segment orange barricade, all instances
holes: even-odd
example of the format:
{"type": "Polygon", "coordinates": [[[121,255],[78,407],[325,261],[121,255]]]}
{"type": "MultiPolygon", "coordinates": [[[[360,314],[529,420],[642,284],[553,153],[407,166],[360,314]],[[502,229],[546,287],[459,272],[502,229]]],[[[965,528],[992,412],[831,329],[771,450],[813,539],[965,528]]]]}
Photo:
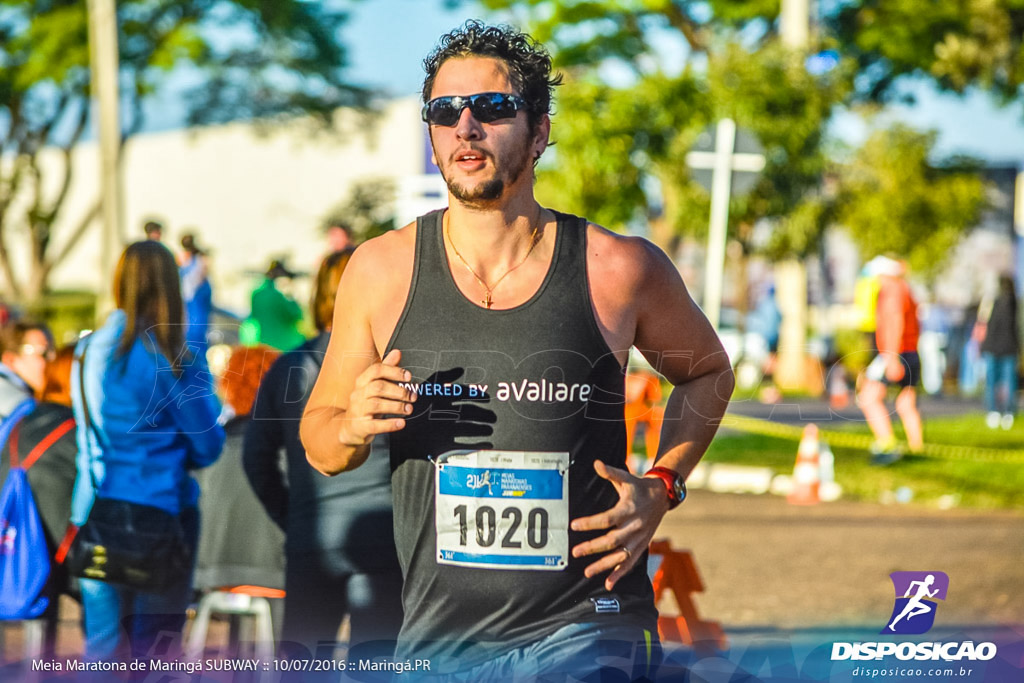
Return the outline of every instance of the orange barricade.
{"type": "Polygon", "coordinates": [[[691,552],[672,550],[668,541],[656,540],[650,544],[649,553],[663,558],[652,580],[656,605],[660,602],[666,591],[673,592],[680,616],[660,616],[658,621],[659,635],[663,642],[677,642],[690,645],[697,649],[724,651],[727,646],[727,639],[719,623],[703,620],[699,615],[691,594],[705,591],[691,552]]]}
{"type": "MultiPolygon", "coordinates": [[[[647,370],[629,371],[625,383],[625,402],[624,413],[627,441],[626,457],[632,459],[633,443],[638,424],[643,423],[646,427],[644,439],[648,468],[657,456],[660,434],[664,417],[664,407],[660,405],[662,398],[660,381],[656,375],[647,370]]],[[[637,468],[633,467],[635,474],[643,474],[637,468]]]]}

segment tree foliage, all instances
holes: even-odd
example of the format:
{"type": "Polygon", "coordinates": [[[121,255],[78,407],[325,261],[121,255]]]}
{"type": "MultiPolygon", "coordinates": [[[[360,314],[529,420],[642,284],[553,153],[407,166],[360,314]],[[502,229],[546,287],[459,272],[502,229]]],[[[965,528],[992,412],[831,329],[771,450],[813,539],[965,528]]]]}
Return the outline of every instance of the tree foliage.
{"type": "Polygon", "coordinates": [[[985,204],[984,186],[974,168],[937,168],[928,162],[936,137],[934,132],[921,133],[901,124],[873,133],[848,164],[839,167],[841,189],[837,203],[837,217],[866,257],[891,252],[905,257],[914,270],[927,276],[935,274],[961,237],[965,226],[975,225],[985,204]]]}
{"type": "Polygon", "coordinates": [[[599,222],[615,227],[658,213],[669,234],[701,234],[707,227],[708,194],[693,183],[684,157],[703,128],[726,116],[758,137],[765,148],[767,166],[753,192],[732,201],[730,233],[749,251],[754,223],[763,218],[778,218],[780,227],[771,247],[775,253],[806,253],[814,247],[828,214],[813,195],[825,167],[824,128],[833,108],[852,91],[851,62],[815,76],[805,68],[803,54],[785,49],[764,17],[778,12],[778,0],[690,3],[661,0],[622,0],[605,2],[533,1],[520,5],[509,0],[483,0],[488,8],[509,10],[552,50],[556,66],[567,74],[567,83],[559,94],[552,135],[558,141],[556,165],[544,169],[539,186],[542,199],[553,198],[599,222]],[[685,65],[667,63],[661,55],[667,43],[689,58],[685,65]],[[612,65],[624,74],[611,86],[606,75],[612,65]]]}
{"type": "Polygon", "coordinates": [[[929,76],[942,89],[962,93],[971,86],[999,95],[1006,102],[1019,99],[1024,81],[1024,0],[944,0],[940,2],[921,2],[917,0],[861,0],[856,2],[838,3],[835,11],[825,16],[826,27],[842,51],[857,60],[861,93],[872,99],[885,99],[893,93],[896,80],[901,76],[910,74],[929,76]]]}
{"type": "MultiPolygon", "coordinates": [[[[856,233],[868,221],[821,189],[828,165],[826,127],[836,105],[889,98],[899,75],[930,74],[940,86],[960,91],[973,85],[1016,97],[1023,61],[1021,45],[1024,0],[953,0],[933,3],[914,0],[852,0],[818,3],[820,23],[812,33],[809,52],[834,48],[842,57],[836,66],[822,73],[809,68],[802,53],[784,48],[778,37],[780,0],[607,0],[602,2],[573,0],[479,0],[484,7],[499,11],[525,27],[551,50],[557,66],[570,76],[560,95],[552,132],[558,141],[557,162],[541,172],[540,193],[615,227],[660,210],[672,233],[700,234],[706,227],[708,194],[693,184],[683,159],[701,128],[726,115],[757,136],[764,147],[767,165],[756,187],[745,197],[731,199],[729,233],[749,253],[759,246],[773,258],[814,253],[825,228],[838,218],[857,221],[856,233]],[[766,218],[773,223],[772,238],[766,246],[753,244],[753,226],[766,218]],[[665,63],[666,45],[671,55],[680,55],[679,64],[665,63]],[[992,54],[972,47],[991,43],[992,54]],[[608,73],[620,75],[610,86],[608,73]]],[[[854,182],[844,199],[859,191],[858,181],[875,162],[880,177],[902,163],[921,192],[915,197],[922,216],[906,225],[941,225],[939,242],[948,247],[976,216],[980,184],[969,169],[957,174],[928,167],[931,137],[913,138],[910,130],[899,128],[891,132],[892,155],[907,153],[907,160],[888,159],[866,148],[855,159],[856,172],[838,172],[839,183],[854,182]],[[942,186],[942,196],[925,191],[942,186]]],[[[880,194],[867,204],[883,211],[883,201],[905,202],[907,198],[880,194]]],[[[921,234],[911,231],[905,246],[917,246],[921,234]]],[[[915,265],[924,268],[925,257],[914,257],[915,265]]]]}
{"type": "Polygon", "coordinates": [[[393,182],[386,178],[367,178],[353,184],[345,196],[330,213],[331,219],[347,225],[352,229],[354,242],[358,244],[391,231],[396,227],[394,211],[396,189],[393,182]]]}
{"type": "MultiPolygon", "coordinates": [[[[188,120],[194,124],[279,115],[314,114],[325,122],[339,105],[363,105],[368,93],[348,83],[342,71],[346,57],[338,38],[345,14],[318,3],[284,0],[118,0],[117,5],[124,140],[143,127],[143,101],[163,83],[173,68],[189,64],[198,83],[188,95],[188,120]]],[[[75,246],[98,215],[98,199],[82,216],[62,217],[63,205],[73,181],[72,149],[85,135],[89,121],[90,80],[86,0],[0,0],[0,277],[8,295],[32,300],[44,292],[50,272],[75,246]],[[26,274],[12,266],[12,237],[26,231],[31,245],[31,263],[26,274]],[[49,146],[63,159],[58,170],[41,163],[41,152],[49,146]],[[51,232],[60,218],[71,227],[60,237],[51,232]]]]}
{"type": "MultiPolygon", "coordinates": [[[[1007,102],[1019,99],[1024,81],[1024,0],[820,0],[814,5],[819,22],[812,34],[811,49],[832,48],[857,61],[858,95],[879,102],[897,93],[897,78],[908,74],[931,77],[940,88],[961,93],[972,86],[998,94],[1007,102]]],[[[538,39],[557,42],[565,64],[591,64],[611,56],[635,61],[648,53],[652,35],[667,31],[681,34],[693,53],[712,51],[723,30],[742,35],[747,44],[770,41],[777,37],[781,0],[550,0],[478,0],[485,8],[510,12],[519,20],[537,28],[538,39]]]]}

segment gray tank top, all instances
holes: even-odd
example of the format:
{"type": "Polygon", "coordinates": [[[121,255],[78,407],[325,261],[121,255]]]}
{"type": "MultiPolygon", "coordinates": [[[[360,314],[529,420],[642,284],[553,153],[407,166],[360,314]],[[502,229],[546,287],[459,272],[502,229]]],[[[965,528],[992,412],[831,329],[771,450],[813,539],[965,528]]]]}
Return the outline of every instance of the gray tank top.
{"type": "MultiPolygon", "coordinates": [[[[542,638],[570,623],[626,618],[653,629],[657,616],[644,556],[610,595],[604,588],[605,574],[587,580],[582,572],[595,558],[572,559],[560,570],[478,568],[440,563],[435,516],[436,460],[446,452],[478,449],[568,453],[568,519],[604,512],[619,500],[612,485],[595,474],[592,461],[599,459],[614,467],[625,468],[625,437],[623,417],[624,371],[602,336],[593,313],[586,274],[586,220],[558,213],[554,254],[545,280],[532,298],[511,310],[487,310],[468,300],[457,288],[445,258],[441,210],[422,216],[417,223],[415,267],[407,303],[387,348],[402,350],[402,366],[411,372],[419,397],[404,429],[391,435],[391,460],[396,544],[405,579],[403,598],[405,616],[396,657],[457,657],[461,666],[471,666],[499,653],[542,638]]],[[[532,514],[511,534],[479,532],[481,544],[525,548],[540,535],[532,514]]],[[[601,534],[568,531],[568,548],[601,534]]],[[[495,521],[478,515],[479,524],[495,521]]]]}

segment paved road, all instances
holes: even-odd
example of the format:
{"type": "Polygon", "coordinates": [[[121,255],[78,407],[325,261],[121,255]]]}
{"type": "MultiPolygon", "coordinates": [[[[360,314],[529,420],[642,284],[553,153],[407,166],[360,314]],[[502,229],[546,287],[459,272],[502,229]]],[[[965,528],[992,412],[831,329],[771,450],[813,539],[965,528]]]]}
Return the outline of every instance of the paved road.
{"type": "Polygon", "coordinates": [[[942,511],[863,503],[839,502],[808,507],[791,506],[781,497],[720,494],[695,490],[684,504],[665,518],[659,531],[677,547],[692,550],[707,590],[696,599],[703,614],[731,629],[747,632],[839,626],[864,627],[880,630],[893,607],[893,587],[887,575],[896,570],[938,570],[949,574],[951,588],[935,624],[950,626],[1010,624],[1024,625],[1024,515],[1000,512],[942,511]]]}

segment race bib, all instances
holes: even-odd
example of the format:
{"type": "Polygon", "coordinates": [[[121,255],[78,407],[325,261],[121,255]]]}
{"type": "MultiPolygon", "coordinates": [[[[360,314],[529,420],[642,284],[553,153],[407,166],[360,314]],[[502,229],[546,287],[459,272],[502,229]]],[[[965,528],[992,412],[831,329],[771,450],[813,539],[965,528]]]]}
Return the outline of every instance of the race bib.
{"type": "Polygon", "coordinates": [[[438,563],[480,568],[562,571],[568,564],[568,479],[569,453],[484,451],[448,452],[436,460],[435,517],[438,563]]]}

